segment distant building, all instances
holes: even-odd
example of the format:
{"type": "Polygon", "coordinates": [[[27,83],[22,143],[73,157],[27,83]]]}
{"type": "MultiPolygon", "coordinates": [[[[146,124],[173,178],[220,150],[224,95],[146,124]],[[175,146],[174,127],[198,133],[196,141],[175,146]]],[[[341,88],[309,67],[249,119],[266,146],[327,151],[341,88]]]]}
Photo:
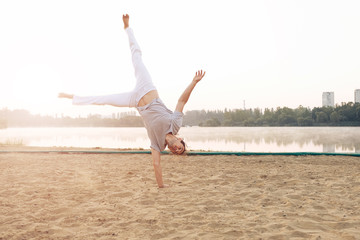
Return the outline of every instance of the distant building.
{"type": "Polygon", "coordinates": [[[322,106],[325,107],[334,107],[334,92],[323,92],[322,97],[322,106]]]}
{"type": "Polygon", "coordinates": [[[356,103],[360,103],[360,89],[356,89],[354,92],[354,102],[356,103]]]}

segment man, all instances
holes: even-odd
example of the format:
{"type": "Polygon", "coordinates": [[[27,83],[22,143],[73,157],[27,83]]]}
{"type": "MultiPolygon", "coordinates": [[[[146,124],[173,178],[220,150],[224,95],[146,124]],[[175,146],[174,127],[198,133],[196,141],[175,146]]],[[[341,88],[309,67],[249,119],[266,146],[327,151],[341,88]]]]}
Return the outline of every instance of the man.
{"type": "Polygon", "coordinates": [[[182,154],[185,150],[185,144],[182,139],[176,136],[182,124],[183,113],[183,109],[189,98],[192,91],[199,81],[204,77],[205,73],[201,70],[196,73],[192,81],[179,98],[177,105],[174,112],[170,111],[159,98],[159,95],[152,81],[151,77],[142,61],[142,52],[136,40],[132,30],[129,26],[129,15],[125,14],[123,17],[124,28],[128,36],[130,48],[132,56],[132,62],[135,70],[136,84],[134,91],[104,96],[91,96],[85,97],[75,96],[71,94],[60,93],[59,98],[68,98],[73,100],[73,104],[80,105],[94,104],[97,105],[110,105],[120,107],[135,107],[143,119],[151,144],[151,151],[156,180],[160,189],[166,186],[163,183],[161,166],[160,162],[161,158],[161,153],[167,145],[171,152],[175,154],[182,154]]]}

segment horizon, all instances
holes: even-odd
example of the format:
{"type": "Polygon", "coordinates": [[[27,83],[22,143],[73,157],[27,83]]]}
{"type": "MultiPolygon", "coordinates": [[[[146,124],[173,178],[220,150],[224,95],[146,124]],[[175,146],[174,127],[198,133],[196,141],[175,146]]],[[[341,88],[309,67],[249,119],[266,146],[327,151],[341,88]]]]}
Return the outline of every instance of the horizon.
{"type": "Polygon", "coordinates": [[[183,112],[200,109],[241,109],[244,101],[247,109],[282,107],[296,108],[300,105],[309,108],[322,107],[322,92],[335,92],[335,104],[354,102],[354,90],[360,88],[360,33],[354,30],[360,27],[360,2],[356,1],[270,1],[261,0],[248,2],[228,1],[221,4],[211,1],[183,1],[181,5],[163,0],[148,2],[144,0],[135,2],[115,1],[101,2],[85,0],[54,2],[38,1],[16,1],[0,2],[0,28],[2,35],[0,42],[0,108],[26,109],[33,114],[49,115],[64,114],[71,116],[94,114],[109,115],[113,113],[135,111],[134,109],[105,106],[73,106],[69,100],[56,98],[59,91],[81,95],[97,95],[118,93],[131,90],[135,83],[126,34],[123,29],[122,14],[129,13],[130,24],[143,51],[143,58],[163,101],[168,108],[173,110],[180,95],[198,69],[203,69],[208,73],[195,89],[183,112]]]}
{"type": "MultiPolygon", "coordinates": [[[[128,108],[124,108],[129,110],[127,111],[116,111],[104,113],[93,111],[95,112],[90,112],[83,115],[80,114],[76,115],[67,115],[64,113],[58,113],[52,114],[44,113],[46,114],[40,113],[35,113],[30,110],[18,108],[14,109],[6,108],[8,107],[0,108],[0,112],[8,110],[9,111],[25,111],[31,115],[36,116],[38,115],[42,117],[65,118],[69,117],[72,118],[86,118],[90,116],[99,116],[99,115],[103,118],[114,118],[116,115],[115,119],[120,119],[127,116],[140,116],[138,112],[134,109],[128,108]]],[[[240,110],[245,110],[243,111],[250,110],[250,111],[259,110],[262,114],[266,110],[272,110],[276,111],[278,109],[288,108],[294,110],[301,108],[305,108],[310,110],[314,110],[316,108],[335,108],[340,107],[345,104],[360,104],[360,102],[349,101],[349,102],[334,103],[334,106],[319,106],[309,107],[301,105],[295,107],[281,106],[261,108],[243,108],[243,107],[228,109],[230,108],[214,109],[198,109],[184,110],[185,116],[187,112],[196,111],[216,112],[217,111],[231,111],[229,112],[240,110]]],[[[118,108],[119,110],[123,108],[118,108]]],[[[116,106],[114,109],[117,109],[116,106]]]]}

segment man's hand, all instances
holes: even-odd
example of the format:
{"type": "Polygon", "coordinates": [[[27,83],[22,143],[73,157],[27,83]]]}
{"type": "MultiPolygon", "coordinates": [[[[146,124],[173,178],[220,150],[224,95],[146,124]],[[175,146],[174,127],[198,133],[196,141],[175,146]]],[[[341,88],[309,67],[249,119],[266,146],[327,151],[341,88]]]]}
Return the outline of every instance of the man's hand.
{"type": "Polygon", "coordinates": [[[206,72],[204,71],[203,73],[203,70],[198,70],[200,71],[197,71],[193,79],[193,81],[197,83],[204,77],[206,72]]]}
{"type": "Polygon", "coordinates": [[[124,15],[123,15],[124,29],[128,28],[129,26],[129,16],[130,15],[126,14],[124,15]]]}

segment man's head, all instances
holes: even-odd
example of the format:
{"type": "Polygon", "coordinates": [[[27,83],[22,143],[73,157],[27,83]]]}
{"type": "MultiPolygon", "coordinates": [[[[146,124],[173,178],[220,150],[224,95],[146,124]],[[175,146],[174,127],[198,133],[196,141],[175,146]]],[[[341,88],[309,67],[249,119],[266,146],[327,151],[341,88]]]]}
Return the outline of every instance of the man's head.
{"type": "Polygon", "coordinates": [[[182,138],[177,137],[173,135],[172,134],[172,138],[168,141],[167,140],[168,146],[168,147],[172,153],[179,155],[183,154],[185,151],[185,143],[182,138]]]}

